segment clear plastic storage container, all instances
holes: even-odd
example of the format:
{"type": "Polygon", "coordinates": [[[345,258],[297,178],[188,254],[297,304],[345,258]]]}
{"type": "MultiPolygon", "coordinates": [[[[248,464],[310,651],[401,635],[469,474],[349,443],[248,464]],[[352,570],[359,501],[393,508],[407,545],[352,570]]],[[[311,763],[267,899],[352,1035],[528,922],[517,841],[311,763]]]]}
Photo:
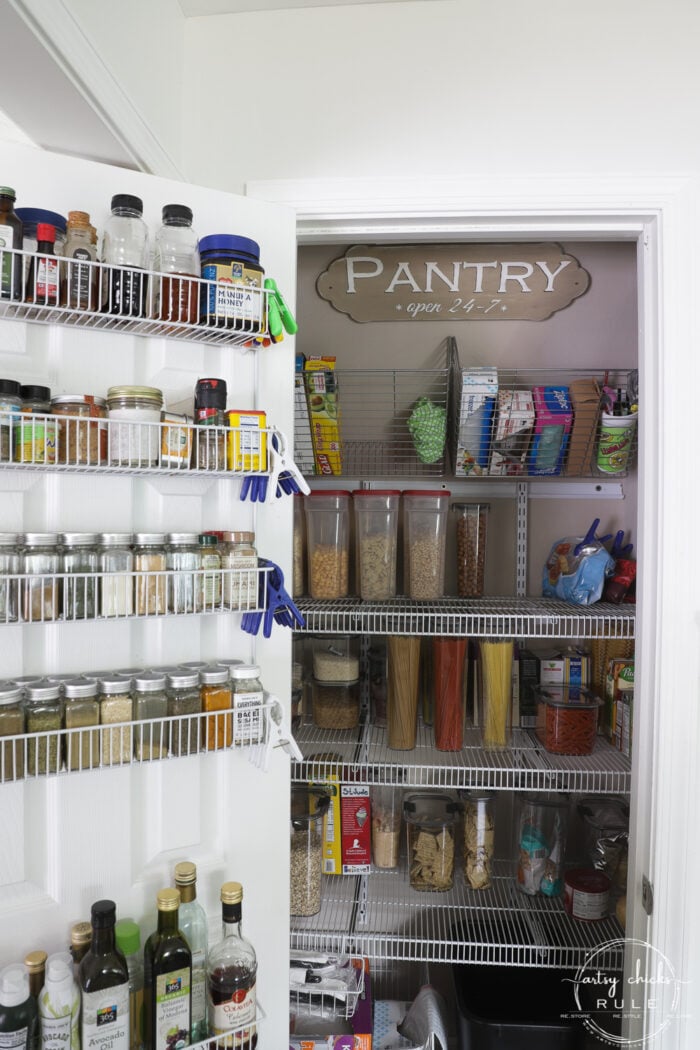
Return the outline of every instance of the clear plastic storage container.
{"type": "Polygon", "coordinates": [[[396,596],[396,586],[397,542],[400,495],[399,490],[355,490],[353,494],[355,523],[357,589],[363,600],[385,600],[396,596]]]}
{"type": "Polygon", "coordinates": [[[412,490],[403,492],[404,585],[405,594],[414,599],[436,599],[443,596],[444,589],[446,529],[450,495],[448,491],[430,491],[412,490]]]}
{"type": "Polygon", "coordinates": [[[316,726],[325,729],[352,729],[359,725],[359,680],[349,681],[317,681],[315,678],[312,682],[312,698],[313,720],[316,726]]]}
{"type": "Polygon", "coordinates": [[[475,890],[486,889],[491,885],[495,830],[494,809],[495,796],[491,793],[468,792],[462,796],[463,814],[463,857],[465,886],[475,890]]]}
{"type": "Polygon", "coordinates": [[[316,914],[320,910],[323,840],[323,821],[331,800],[326,793],[300,784],[293,784],[291,797],[290,858],[290,914],[298,916],[308,916],[316,914]]]}
{"type": "Polygon", "coordinates": [[[349,566],[350,491],[312,491],[305,501],[306,506],[309,589],[310,596],[315,599],[334,599],[347,596],[349,592],[348,570],[349,566]]]}
{"type": "Polygon", "coordinates": [[[533,694],[537,702],[537,714],[536,733],[546,750],[554,754],[569,755],[587,755],[592,753],[596,741],[599,709],[603,704],[602,700],[589,690],[582,687],[562,685],[538,685],[533,687],[533,694]]]}
{"type": "Polygon", "coordinates": [[[516,853],[517,857],[516,883],[519,889],[529,895],[541,894],[551,897],[561,895],[563,888],[563,869],[566,840],[568,803],[560,797],[529,795],[521,798],[517,827],[516,853]]]}
{"type": "Polygon", "coordinates": [[[486,503],[454,502],[451,507],[456,519],[457,588],[459,597],[482,597],[484,593],[484,582],[487,528],[490,505],[486,503]]]}
{"type": "Polygon", "coordinates": [[[445,892],[453,887],[456,833],[460,807],[450,796],[432,793],[412,793],[404,799],[404,818],[406,823],[410,885],[413,889],[436,892],[445,892]]]}

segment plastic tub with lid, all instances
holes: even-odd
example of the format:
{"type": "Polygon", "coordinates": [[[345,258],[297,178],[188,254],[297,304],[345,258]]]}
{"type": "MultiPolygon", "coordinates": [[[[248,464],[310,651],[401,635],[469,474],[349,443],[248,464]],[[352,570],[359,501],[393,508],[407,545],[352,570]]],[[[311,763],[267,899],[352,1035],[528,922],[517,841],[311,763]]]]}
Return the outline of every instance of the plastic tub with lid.
{"type": "Polygon", "coordinates": [[[353,494],[356,548],[356,569],[359,593],[363,600],[384,600],[395,597],[397,588],[396,581],[397,545],[400,490],[354,490],[353,494]]]}
{"type": "Polygon", "coordinates": [[[446,528],[450,494],[448,490],[408,490],[403,492],[404,585],[404,591],[412,599],[436,599],[444,594],[446,528]]]}
{"type": "Polygon", "coordinates": [[[348,570],[349,565],[350,509],[350,492],[345,490],[318,490],[310,493],[305,502],[307,533],[309,592],[313,599],[335,599],[347,596],[349,592],[348,570]]]}
{"type": "Polygon", "coordinates": [[[603,701],[591,691],[583,687],[562,685],[533,685],[533,694],[537,702],[537,714],[536,731],[538,738],[550,753],[565,755],[587,755],[592,753],[597,735],[598,713],[603,701]]]}

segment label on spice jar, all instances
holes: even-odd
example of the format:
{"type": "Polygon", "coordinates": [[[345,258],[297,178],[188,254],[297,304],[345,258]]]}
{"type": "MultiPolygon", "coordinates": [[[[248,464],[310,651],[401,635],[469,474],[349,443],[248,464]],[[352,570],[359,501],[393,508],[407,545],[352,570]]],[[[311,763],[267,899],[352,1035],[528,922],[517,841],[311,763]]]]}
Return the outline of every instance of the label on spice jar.
{"type": "Polygon", "coordinates": [[[129,1012],[129,984],[125,983],[95,992],[82,992],[82,1001],[81,1045],[90,1050],[129,1050],[130,1017],[129,1012]]]}
{"type": "Polygon", "coordinates": [[[234,740],[237,745],[261,742],[263,738],[262,715],[263,692],[259,689],[233,693],[234,729],[234,740]]]}

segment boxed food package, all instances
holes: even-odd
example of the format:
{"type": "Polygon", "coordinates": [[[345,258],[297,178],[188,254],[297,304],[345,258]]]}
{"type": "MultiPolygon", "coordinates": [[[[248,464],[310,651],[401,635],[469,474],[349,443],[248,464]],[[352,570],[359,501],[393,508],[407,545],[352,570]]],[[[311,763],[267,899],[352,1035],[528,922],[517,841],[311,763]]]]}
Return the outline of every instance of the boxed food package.
{"type": "Polygon", "coordinates": [[[231,429],[227,435],[227,466],[229,470],[240,472],[258,472],[267,470],[267,451],[266,412],[257,410],[227,410],[226,415],[227,424],[231,429]]]}
{"type": "Polygon", "coordinates": [[[315,1025],[313,1016],[301,1016],[294,1018],[292,1026],[294,1030],[290,1032],[289,1050],[372,1050],[373,1013],[372,1005],[371,982],[368,959],[351,958],[352,965],[363,968],[363,988],[358,998],[357,1005],[351,1017],[347,1019],[341,1016],[331,1017],[326,1010],[324,1015],[315,1025]],[[323,1034],[313,1032],[314,1027],[322,1029],[323,1034]]]}
{"type": "Polygon", "coordinates": [[[629,756],[631,752],[632,720],[634,685],[634,659],[614,658],[609,661],[606,682],[604,718],[603,720],[604,731],[613,744],[625,754],[629,756]]]}
{"type": "Polygon", "coordinates": [[[519,476],[526,473],[526,457],[535,420],[535,414],[532,393],[528,390],[502,390],[498,392],[497,405],[497,417],[491,453],[489,474],[500,476],[519,476]]]}
{"type": "Polygon", "coordinates": [[[540,653],[540,681],[542,685],[570,685],[589,686],[591,677],[591,658],[587,651],[580,649],[568,649],[561,651],[555,651],[540,653]]]}
{"type": "Polygon", "coordinates": [[[371,819],[369,785],[364,784],[342,784],[340,790],[342,874],[357,874],[368,873],[371,869],[371,819]]]}
{"type": "Polygon", "coordinates": [[[459,404],[459,424],[455,471],[458,476],[480,475],[485,472],[488,466],[495,402],[498,391],[498,374],[495,368],[487,365],[461,369],[461,398],[459,404]]]}
{"type": "Polygon", "coordinates": [[[535,476],[548,476],[561,474],[573,418],[572,408],[567,388],[562,386],[535,386],[532,393],[535,412],[535,428],[528,459],[528,474],[535,476]]]}
{"type": "Polygon", "coordinates": [[[337,380],[334,372],[336,359],[333,355],[323,357],[308,357],[304,364],[305,384],[315,462],[315,473],[323,475],[338,475],[342,473],[342,459],[340,433],[340,422],[337,380]]]}
{"type": "Polygon", "coordinates": [[[342,872],[341,833],[340,773],[340,772],[330,772],[320,780],[310,782],[310,786],[321,788],[330,795],[330,804],[324,820],[322,854],[322,871],[324,875],[338,875],[342,872]]]}
{"type": "Polygon", "coordinates": [[[591,473],[591,460],[601,403],[601,391],[595,377],[573,380],[569,386],[569,395],[573,412],[573,421],[569,438],[569,447],[565,470],[566,475],[578,475],[591,473]]]}
{"type": "Polygon", "coordinates": [[[518,680],[519,692],[519,699],[520,727],[529,729],[534,728],[537,722],[537,702],[532,688],[540,683],[540,659],[536,654],[527,649],[519,648],[517,655],[519,670],[518,680]]]}
{"type": "Polygon", "coordinates": [[[304,353],[296,353],[295,358],[294,413],[294,449],[295,461],[302,474],[315,474],[315,464],[312,438],[309,417],[309,409],[306,396],[305,385],[304,366],[306,359],[304,353]]]}

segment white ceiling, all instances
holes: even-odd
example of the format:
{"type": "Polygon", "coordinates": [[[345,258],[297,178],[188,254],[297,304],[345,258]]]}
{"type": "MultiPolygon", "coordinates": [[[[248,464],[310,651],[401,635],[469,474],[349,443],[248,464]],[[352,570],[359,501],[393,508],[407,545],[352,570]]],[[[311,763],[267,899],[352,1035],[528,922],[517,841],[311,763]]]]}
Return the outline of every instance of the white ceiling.
{"type": "Polygon", "coordinates": [[[185,17],[198,17],[210,15],[233,14],[247,12],[316,7],[347,6],[359,4],[405,2],[407,0],[178,0],[185,17]]]}

